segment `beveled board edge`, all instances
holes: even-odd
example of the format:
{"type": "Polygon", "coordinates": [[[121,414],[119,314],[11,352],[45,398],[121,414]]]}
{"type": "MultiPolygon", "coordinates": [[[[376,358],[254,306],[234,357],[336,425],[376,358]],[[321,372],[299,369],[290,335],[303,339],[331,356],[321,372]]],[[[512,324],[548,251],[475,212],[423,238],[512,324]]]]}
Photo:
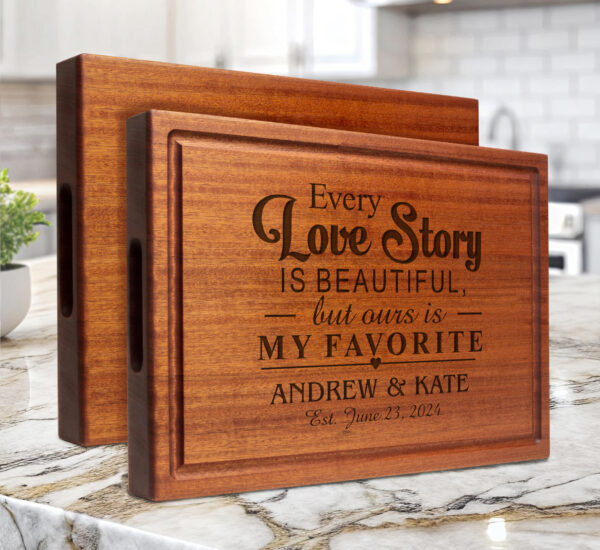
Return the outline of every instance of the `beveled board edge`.
{"type": "MultiPolygon", "coordinates": [[[[177,249],[169,249],[169,326],[157,330],[169,334],[168,370],[151,348],[141,373],[129,372],[130,387],[134,388],[142,377],[147,383],[144,405],[140,410],[147,410],[149,423],[144,426],[145,444],[130,447],[130,489],[133,494],[154,500],[162,500],[278,487],[393,475],[496,463],[546,458],[549,453],[548,303],[547,236],[547,157],[543,155],[402,138],[201,115],[178,115],[171,112],[150,111],[129,119],[128,125],[132,132],[140,132],[147,137],[131,147],[140,147],[142,143],[153,150],[167,151],[169,140],[190,132],[228,139],[235,137],[323,145],[348,149],[376,150],[385,153],[446,160],[458,157],[463,161],[479,164],[525,168],[532,171],[531,186],[533,212],[532,241],[539,251],[531,257],[534,268],[532,315],[535,336],[532,343],[537,364],[533,370],[537,382],[534,386],[534,437],[525,441],[517,440],[439,448],[434,445],[398,453],[398,448],[373,449],[366,452],[337,452],[334,456],[306,455],[263,460],[258,466],[250,461],[232,461],[215,465],[182,466],[181,423],[181,381],[178,371],[180,336],[173,303],[181,299],[177,286],[177,249]],[[167,371],[169,378],[169,414],[166,420],[156,406],[164,395],[159,386],[167,371]]],[[[178,213],[177,201],[167,199],[173,194],[164,187],[157,193],[149,179],[147,191],[158,195],[146,199],[149,217],[144,226],[150,231],[152,216],[166,213],[160,205],[168,202],[170,244],[176,242],[178,213]]],[[[134,436],[138,425],[143,424],[130,401],[130,434],[134,436]]],[[[156,315],[160,296],[147,293],[147,306],[153,309],[152,323],[157,322],[156,315]]],[[[146,160],[147,177],[152,178],[152,166],[166,161],[165,156],[146,160]]],[[[169,166],[177,165],[177,147],[171,147],[169,166]]],[[[150,249],[145,253],[151,257],[161,252],[150,249]]],[[[175,180],[175,174],[169,172],[169,187],[175,180]]],[[[148,270],[145,277],[152,281],[152,275],[148,270]]],[[[164,243],[165,236],[158,236],[158,241],[164,243]]]]}
{"type": "Polygon", "coordinates": [[[75,214],[80,210],[77,183],[81,176],[81,148],[78,124],[81,114],[81,83],[78,77],[80,69],[80,58],[72,58],[56,65],[57,100],[56,105],[57,127],[56,145],[57,153],[57,224],[58,228],[57,247],[57,320],[58,344],[57,349],[58,429],[60,438],[73,443],[79,443],[87,440],[84,406],[81,389],[83,382],[80,370],[80,340],[81,336],[78,313],[80,278],[77,259],[80,252],[75,248],[79,242],[79,224],[83,220],[75,214]]]}

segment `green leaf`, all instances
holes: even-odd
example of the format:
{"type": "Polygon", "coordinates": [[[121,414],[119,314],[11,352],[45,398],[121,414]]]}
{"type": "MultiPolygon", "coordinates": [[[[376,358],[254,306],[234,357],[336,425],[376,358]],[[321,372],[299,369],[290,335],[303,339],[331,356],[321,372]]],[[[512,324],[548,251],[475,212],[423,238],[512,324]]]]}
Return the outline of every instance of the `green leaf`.
{"type": "Polygon", "coordinates": [[[34,225],[50,225],[43,212],[34,210],[39,201],[35,195],[21,190],[15,192],[9,185],[8,168],[0,170],[0,264],[1,268],[10,263],[21,247],[35,241],[40,232],[34,230],[34,225]]]}

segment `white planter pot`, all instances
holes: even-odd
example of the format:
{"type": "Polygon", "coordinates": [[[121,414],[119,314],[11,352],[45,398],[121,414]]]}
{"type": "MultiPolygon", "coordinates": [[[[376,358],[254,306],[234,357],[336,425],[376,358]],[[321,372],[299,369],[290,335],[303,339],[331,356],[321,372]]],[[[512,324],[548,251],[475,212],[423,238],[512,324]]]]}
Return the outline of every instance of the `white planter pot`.
{"type": "Polygon", "coordinates": [[[4,270],[0,271],[0,337],[3,337],[16,328],[23,320],[27,314],[30,307],[31,299],[31,290],[30,271],[28,266],[20,264],[9,264],[4,270]]]}

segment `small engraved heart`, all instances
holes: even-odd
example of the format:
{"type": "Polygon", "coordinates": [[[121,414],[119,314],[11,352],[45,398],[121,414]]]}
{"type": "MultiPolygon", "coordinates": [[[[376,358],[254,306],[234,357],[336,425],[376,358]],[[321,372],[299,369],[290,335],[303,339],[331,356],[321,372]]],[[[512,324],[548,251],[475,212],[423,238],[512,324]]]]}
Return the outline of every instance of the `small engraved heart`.
{"type": "Polygon", "coordinates": [[[377,369],[381,363],[381,358],[377,357],[378,358],[372,357],[374,358],[371,358],[370,362],[374,369],[377,369]]]}

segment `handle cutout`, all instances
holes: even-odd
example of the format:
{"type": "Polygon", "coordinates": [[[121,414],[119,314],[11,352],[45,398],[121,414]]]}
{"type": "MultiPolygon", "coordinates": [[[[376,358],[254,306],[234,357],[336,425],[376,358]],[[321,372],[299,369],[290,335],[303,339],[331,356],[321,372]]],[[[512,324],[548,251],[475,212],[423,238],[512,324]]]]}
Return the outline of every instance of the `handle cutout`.
{"type": "Polygon", "coordinates": [[[141,370],[143,363],[143,297],[142,284],[143,280],[142,273],[142,249],[139,240],[135,239],[130,242],[128,257],[128,328],[130,365],[133,371],[138,372],[141,370]]]}
{"type": "Polygon", "coordinates": [[[59,268],[60,272],[59,283],[60,310],[63,317],[70,317],[73,310],[73,238],[73,219],[72,196],[70,185],[63,184],[60,188],[57,207],[58,211],[58,248],[59,268]]]}

